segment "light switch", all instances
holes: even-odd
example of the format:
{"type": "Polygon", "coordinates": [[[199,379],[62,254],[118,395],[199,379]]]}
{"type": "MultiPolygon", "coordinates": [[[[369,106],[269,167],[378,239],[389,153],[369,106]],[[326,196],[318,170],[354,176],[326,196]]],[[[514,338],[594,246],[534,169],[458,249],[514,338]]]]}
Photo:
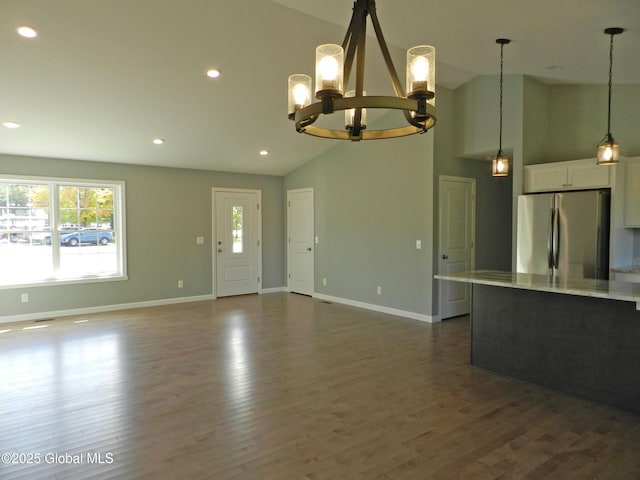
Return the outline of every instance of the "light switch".
{"type": "Polygon", "coordinates": [[[421,249],[421,240],[416,240],[416,249],[421,249]]]}
{"type": "Polygon", "coordinates": [[[196,239],[196,244],[200,245],[204,244],[204,240],[205,240],[203,236],[197,236],[196,239]]]}

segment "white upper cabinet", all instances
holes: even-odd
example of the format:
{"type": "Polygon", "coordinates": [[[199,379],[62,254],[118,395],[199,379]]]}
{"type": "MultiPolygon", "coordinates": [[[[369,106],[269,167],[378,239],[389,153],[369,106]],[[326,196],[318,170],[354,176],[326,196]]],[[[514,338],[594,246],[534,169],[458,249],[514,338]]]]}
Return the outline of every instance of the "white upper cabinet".
{"type": "Polygon", "coordinates": [[[595,159],[580,160],[524,166],[524,187],[525,193],[550,191],[572,190],[611,187],[611,169],[616,167],[597,166],[595,159]]]}

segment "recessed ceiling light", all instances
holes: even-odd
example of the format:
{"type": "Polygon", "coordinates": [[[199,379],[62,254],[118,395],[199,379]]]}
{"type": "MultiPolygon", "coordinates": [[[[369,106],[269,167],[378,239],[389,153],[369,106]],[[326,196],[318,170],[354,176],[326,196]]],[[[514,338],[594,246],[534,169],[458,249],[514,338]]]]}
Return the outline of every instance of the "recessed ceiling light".
{"type": "Polygon", "coordinates": [[[266,156],[270,153],[266,150],[262,150],[258,153],[262,156],[266,156]]]}
{"type": "Polygon", "coordinates": [[[161,145],[165,143],[164,139],[160,138],[155,138],[154,140],[153,138],[153,143],[157,145],[161,145]]]}
{"type": "Polygon", "coordinates": [[[37,35],[37,31],[33,28],[29,26],[21,26],[17,28],[17,30],[18,34],[26,38],[35,38],[37,35]]]}
{"type": "Polygon", "coordinates": [[[208,77],[213,78],[218,78],[221,74],[220,70],[216,69],[209,69],[206,74],[207,74],[208,77]]]}
{"type": "Polygon", "coordinates": [[[2,123],[4,127],[12,129],[16,129],[20,127],[20,124],[14,121],[6,121],[2,123]]]}

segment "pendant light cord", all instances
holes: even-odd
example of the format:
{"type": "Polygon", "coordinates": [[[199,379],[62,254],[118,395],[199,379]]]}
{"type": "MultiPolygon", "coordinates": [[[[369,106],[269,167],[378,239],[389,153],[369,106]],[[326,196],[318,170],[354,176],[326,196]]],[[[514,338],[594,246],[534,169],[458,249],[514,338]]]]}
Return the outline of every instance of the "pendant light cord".
{"type": "Polygon", "coordinates": [[[501,155],[502,153],[502,138],[503,116],[503,55],[504,43],[500,43],[500,71],[499,94],[499,116],[500,120],[499,129],[499,150],[498,154],[501,155]]]}
{"type": "Polygon", "coordinates": [[[613,32],[610,36],[609,62],[608,90],[608,110],[607,131],[607,135],[611,137],[611,131],[610,127],[611,121],[611,109],[612,87],[612,75],[613,53],[613,41],[614,35],[613,32]]]}

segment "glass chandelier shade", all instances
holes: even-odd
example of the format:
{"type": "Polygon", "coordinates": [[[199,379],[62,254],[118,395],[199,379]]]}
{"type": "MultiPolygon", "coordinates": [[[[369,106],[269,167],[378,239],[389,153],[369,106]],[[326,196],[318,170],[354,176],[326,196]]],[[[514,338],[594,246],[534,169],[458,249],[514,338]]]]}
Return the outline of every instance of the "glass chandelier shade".
{"type": "Polygon", "coordinates": [[[320,99],[327,95],[341,97],[343,90],[344,56],[344,50],[341,45],[329,44],[326,44],[316,47],[316,98],[320,99]]]}
{"type": "Polygon", "coordinates": [[[312,80],[310,76],[302,74],[295,74],[288,77],[288,111],[290,115],[295,114],[295,112],[310,104],[311,102],[311,96],[312,80]]]}
{"type": "Polygon", "coordinates": [[[596,160],[598,165],[609,166],[617,164],[619,156],[619,144],[616,142],[611,134],[611,107],[612,85],[613,48],[613,36],[622,33],[624,29],[616,27],[604,29],[604,33],[610,36],[609,59],[608,95],[607,132],[602,141],[597,145],[596,160]]]}
{"type": "Polygon", "coordinates": [[[435,101],[435,48],[427,45],[423,45],[413,47],[407,50],[406,61],[406,89],[408,98],[424,95],[428,96],[428,102],[434,105],[435,101]]]}
{"type": "Polygon", "coordinates": [[[289,77],[288,117],[294,121],[297,132],[330,139],[347,139],[353,141],[393,138],[426,132],[436,124],[435,95],[435,48],[427,45],[412,47],[407,53],[406,95],[393,64],[389,50],[385,42],[376,13],[375,0],[355,0],[352,18],[342,45],[332,44],[319,45],[316,49],[315,102],[298,101],[294,88],[302,89],[301,85],[311,91],[306,75],[298,74],[289,77]],[[366,96],[364,88],[366,31],[367,17],[371,20],[395,96],[366,96]],[[366,109],[400,110],[404,117],[404,122],[399,126],[377,130],[367,129],[366,120],[366,109]],[[342,110],[345,116],[344,131],[324,126],[316,121],[324,115],[329,115],[342,110]],[[352,67],[355,67],[355,88],[345,93],[350,80],[352,67]]]}
{"type": "MultiPolygon", "coordinates": [[[[361,108],[359,109],[353,108],[345,111],[345,127],[348,131],[353,128],[355,124],[359,122],[363,129],[367,128],[366,127],[366,108],[361,108]],[[360,118],[359,121],[356,117],[358,109],[360,112],[360,118]]],[[[345,98],[355,97],[356,93],[355,90],[350,90],[345,93],[345,98]]],[[[366,96],[366,92],[362,91],[362,96],[366,96]]]]}

